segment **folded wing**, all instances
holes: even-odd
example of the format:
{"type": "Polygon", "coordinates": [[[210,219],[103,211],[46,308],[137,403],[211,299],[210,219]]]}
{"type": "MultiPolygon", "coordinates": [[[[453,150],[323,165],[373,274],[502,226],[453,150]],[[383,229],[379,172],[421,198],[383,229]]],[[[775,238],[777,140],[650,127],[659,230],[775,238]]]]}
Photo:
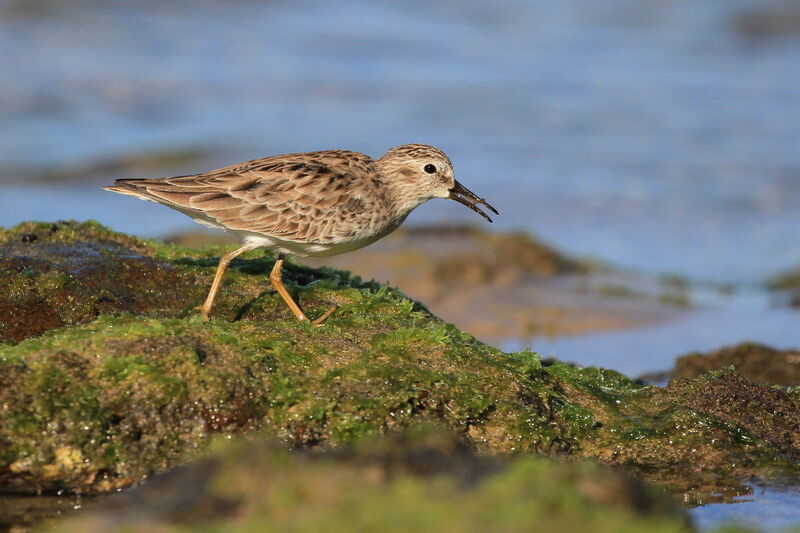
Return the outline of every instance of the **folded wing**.
{"type": "Polygon", "coordinates": [[[360,213],[347,211],[355,205],[350,194],[353,182],[368,174],[372,161],[368,156],[353,152],[329,151],[304,154],[292,154],[256,160],[203,174],[156,179],[123,179],[104,189],[157,202],[178,210],[205,224],[241,231],[258,233],[293,241],[326,243],[343,236],[337,222],[343,219],[351,219],[360,213]]]}

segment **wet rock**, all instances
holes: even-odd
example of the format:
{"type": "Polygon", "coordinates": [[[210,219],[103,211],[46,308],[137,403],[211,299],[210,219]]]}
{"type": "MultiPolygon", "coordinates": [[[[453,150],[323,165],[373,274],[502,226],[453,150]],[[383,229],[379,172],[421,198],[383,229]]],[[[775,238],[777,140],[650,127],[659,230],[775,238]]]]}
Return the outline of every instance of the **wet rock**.
{"type": "Polygon", "coordinates": [[[762,386],[754,383],[730,369],[723,369],[703,378],[687,382],[673,381],[666,391],[681,404],[722,422],[735,425],[741,430],[741,438],[757,446],[759,442],[769,442],[773,453],[783,455],[791,462],[797,464],[800,459],[800,396],[794,391],[762,386]]]}
{"type": "Polygon", "coordinates": [[[569,366],[556,361],[543,365],[537,353],[503,353],[446,324],[397,291],[374,282],[364,283],[344,272],[289,264],[284,278],[312,317],[334,302],[341,306],[322,329],[296,321],[280,298],[265,287],[275,258],[252,253],[229,268],[212,321],[204,323],[191,309],[203,299],[222,248],[191,250],[114,233],[96,224],[60,223],[53,233],[50,224],[27,223],[0,233],[5,275],[12,281],[0,319],[22,342],[0,345],[0,492],[32,493],[66,491],[93,493],[112,491],[197,458],[214,435],[238,435],[261,431],[299,449],[340,447],[426,421],[438,422],[479,452],[501,456],[533,454],[592,458],[659,478],[661,472],[681,472],[684,480],[712,472],[718,476],[751,475],[763,468],[790,468],[797,463],[799,444],[790,434],[800,435],[798,394],[753,383],[735,374],[721,372],[689,381],[674,381],[668,388],[647,387],[613,371],[569,366]],[[18,237],[31,232],[41,236],[36,242],[22,243],[18,237]],[[27,310],[37,321],[22,322],[19,309],[27,310]]]}
{"type": "MultiPolygon", "coordinates": [[[[0,286],[7,288],[0,292],[0,342],[15,343],[62,326],[86,323],[104,314],[124,312],[163,318],[194,315],[194,308],[202,303],[211,281],[222,248],[210,246],[198,251],[140,239],[111,231],[96,223],[63,221],[58,223],[24,223],[7,230],[0,229],[0,286]],[[36,241],[22,238],[36,234],[36,241]]],[[[266,260],[237,260],[227,273],[213,314],[233,319],[245,317],[249,319],[264,318],[265,309],[245,305],[270,289],[266,277],[274,260],[269,255],[266,260]],[[242,280],[240,269],[249,273],[242,280]]],[[[319,271],[288,265],[285,275],[288,279],[307,284],[326,276],[319,271]]],[[[278,305],[269,312],[283,313],[278,305]]]]}
{"type": "Polygon", "coordinates": [[[1,495],[0,500],[0,531],[12,533],[23,533],[53,522],[60,517],[64,517],[76,507],[80,507],[81,498],[73,496],[37,496],[1,495]]]}
{"type": "Polygon", "coordinates": [[[773,38],[785,36],[795,36],[800,35],[800,7],[794,2],[775,2],[753,9],[746,10],[738,14],[735,19],[735,26],[740,35],[750,38],[773,38]]]}
{"type": "MultiPolygon", "coordinates": [[[[583,442],[579,454],[632,470],[674,490],[686,502],[706,503],[713,501],[714,493],[727,492],[730,487],[738,487],[743,476],[785,469],[795,472],[800,454],[800,395],[797,390],[757,384],[727,368],[690,380],[676,378],[666,387],[645,387],[625,393],[613,385],[602,386],[603,392],[611,392],[610,396],[567,382],[566,395],[571,401],[593,412],[596,418],[595,429],[583,442]]],[[[582,372],[603,372],[588,368],[582,372]]]]}
{"type": "Polygon", "coordinates": [[[778,301],[786,304],[791,307],[800,307],[800,270],[794,269],[780,274],[773,277],[767,282],[767,286],[776,296],[778,301]]]}
{"type": "Polygon", "coordinates": [[[408,237],[423,246],[426,240],[433,243],[451,241],[464,241],[470,245],[455,254],[448,253],[434,266],[434,276],[441,281],[453,281],[469,283],[479,283],[496,282],[510,283],[531,275],[550,276],[589,271],[588,265],[560,254],[550,247],[524,233],[488,233],[470,226],[434,226],[411,228],[405,231],[408,237]]]}
{"type": "Polygon", "coordinates": [[[148,256],[143,242],[112,233],[98,225],[63,222],[57,224],[24,224],[0,233],[0,285],[6,289],[0,292],[0,342],[17,342],[61,326],[88,322],[103,313],[126,312],[164,316],[176,316],[185,312],[185,296],[194,282],[193,276],[182,272],[175,265],[148,256]]]}
{"type": "Polygon", "coordinates": [[[212,456],[154,479],[142,488],[104,500],[87,513],[63,523],[56,531],[114,532],[177,531],[210,527],[227,531],[345,531],[360,530],[423,531],[526,531],[540,528],[543,523],[553,532],[603,528],[621,531],[690,531],[687,517],[663,494],[628,476],[589,464],[561,463],[529,458],[508,462],[476,454],[448,434],[428,435],[375,440],[357,446],[319,452],[297,451],[293,453],[276,444],[257,439],[220,446],[212,456]]]}
{"type": "Polygon", "coordinates": [[[680,357],[676,360],[674,376],[688,378],[697,377],[711,370],[715,370],[729,366],[733,366],[739,373],[756,382],[771,383],[787,386],[795,386],[800,385],[800,350],[780,350],[757,343],[743,343],[738,345],[706,353],[691,353],[680,357]]]}
{"type": "Polygon", "coordinates": [[[467,435],[478,448],[499,453],[522,451],[567,453],[591,422],[591,414],[564,403],[527,375],[540,366],[534,354],[508,355],[481,344],[418,309],[398,294],[382,290],[340,289],[351,302],[341,301],[341,313],[324,329],[298,323],[291,317],[269,322],[145,318],[107,315],[85,325],[68,327],[0,351],[0,487],[0,491],[33,492],[58,490],[105,491],[125,486],[146,475],[190,460],[215,433],[234,434],[265,428],[296,447],[339,444],[407,425],[418,419],[438,420],[467,435]]]}

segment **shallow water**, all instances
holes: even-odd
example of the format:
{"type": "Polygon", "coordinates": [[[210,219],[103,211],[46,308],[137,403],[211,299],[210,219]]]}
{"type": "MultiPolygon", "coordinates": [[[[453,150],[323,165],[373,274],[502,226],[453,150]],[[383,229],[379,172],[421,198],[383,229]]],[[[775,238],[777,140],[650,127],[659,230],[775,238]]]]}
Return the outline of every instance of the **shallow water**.
{"type": "Polygon", "coordinates": [[[75,512],[79,512],[91,499],[78,496],[33,496],[11,495],[0,495],[0,532],[9,532],[13,533],[29,531],[33,526],[52,523],[75,512]]]}
{"type": "Polygon", "coordinates": [[[725,345],[737,344],[746,341],[755,341],[783,349],[800,347],[800,312],[790,309],[770,308],[757,310],[717,309],[695,310],[676,320],[636,329],[579,335],[552,339],[541,338],[530,342],[510,341],[503,347],[512,350],[528,345],[543,356],[551,357],[585,366],[603,366],[634,376],[672,369],[676,357],[690,352],[715,350],[725,345]]]}
{"type": "MultiPolygon", "coordinates": [[[[800,262],[800,174],[800,39],[795,35],[755,39],[736,30],[736,18],[747,9],[766,5],[756,0],[677,2],[610,1],[599,5],[591,0],[503,1],[374,3],[361,0],[327,3],[181,1],[165,6],[152,2],[29,2],[5,0],[0,1],[0,50],[4,50],[0,82],[0,183],[29,183],[51,170],[81,168],[129,154],[212,148],[207,159],[162,170],[188,172],[260,155],[334,147],[355,149],[379,156],[388,146],[411,141],[436,143],[448,151],[464,181],[499,205],[499,225],[534,230],[562,249],[653,272],[672,272],[715,281],[754,281],[800,262]]],[[[436,202],[422,208],[415,218],[479,221],[461,206],[436,202]]],[[[0,225],[32,218],[34,200],[28,199],[3,212],[0,225]]],[[[131,199],[106,197],[105,202],[116,207],[100,221],[118,227],[115,211],[131,199]]],[[[99,172],[106,182],[117,176],[108,168],[99,172]]],[[[72,217],[83,218],[81,205],[74,206],[72,217]]]]}
{"type": "Polygon", "coordinates": [[[696,507],[690,510],[690,514],[695,525],[701,530],[707,530],[716,528],[724,524],[734,524],[754,528],[760,531],[775,531],[784,530],[792,527],[796,528],[800,521],[800,492],[796,481],[791,485],[773,484],[769,485],[759,484],[750,485],[753,492],[732,498],[725,504],[712,504],[696,507]]]}

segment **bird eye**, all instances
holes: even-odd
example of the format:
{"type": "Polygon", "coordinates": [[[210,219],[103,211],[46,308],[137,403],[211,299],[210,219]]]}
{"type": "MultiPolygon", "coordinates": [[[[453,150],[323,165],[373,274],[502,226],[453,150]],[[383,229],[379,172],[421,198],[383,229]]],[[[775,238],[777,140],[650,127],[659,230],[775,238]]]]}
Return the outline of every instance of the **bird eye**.
{"type": "Polygon", "coordinates": [[[435,173],[437,169],[436,169],[435,165],[431,164],[427,164],[426,166],[425,164],[424,171],[427,173],[431,174],[435,173]]]}

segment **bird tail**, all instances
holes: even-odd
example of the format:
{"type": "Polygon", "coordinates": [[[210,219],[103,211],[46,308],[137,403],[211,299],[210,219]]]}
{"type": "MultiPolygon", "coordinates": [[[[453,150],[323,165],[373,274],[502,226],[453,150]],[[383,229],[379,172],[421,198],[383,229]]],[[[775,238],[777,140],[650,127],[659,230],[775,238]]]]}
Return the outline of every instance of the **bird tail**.
{"type": "Polygon", "coordinates": [[[116,179],[113,185],[101,187],[105,190],[121,194],[132,196],[146,200],[161,202],[155,197],[144,187],[136,182],[146,182],[147,180],[132,178],[126,178],[124,179],[116,179]]]}

